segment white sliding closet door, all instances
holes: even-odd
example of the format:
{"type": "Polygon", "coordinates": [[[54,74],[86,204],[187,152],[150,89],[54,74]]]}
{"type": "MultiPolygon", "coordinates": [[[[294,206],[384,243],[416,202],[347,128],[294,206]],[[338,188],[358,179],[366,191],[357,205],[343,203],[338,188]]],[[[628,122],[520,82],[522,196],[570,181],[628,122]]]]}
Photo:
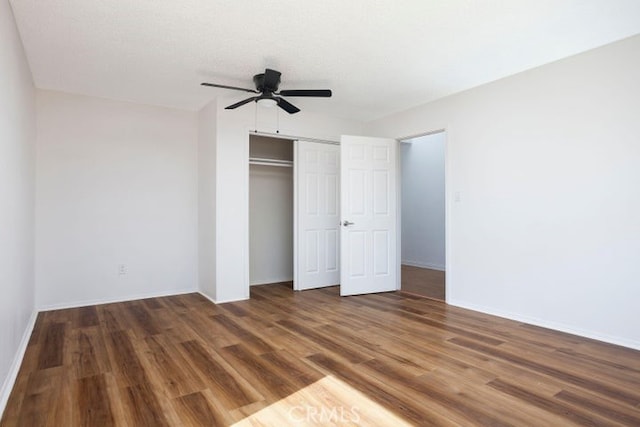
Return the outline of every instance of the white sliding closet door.
{"type": "Polygon", "coordinates": [[[300,141],[295,141],[295,183],[296,241],[294,265],[294,289],[301,290],[337,285],[340,279],[339,260],[340,239],[339,198],[340,149],[337,145],[300,141]]]}

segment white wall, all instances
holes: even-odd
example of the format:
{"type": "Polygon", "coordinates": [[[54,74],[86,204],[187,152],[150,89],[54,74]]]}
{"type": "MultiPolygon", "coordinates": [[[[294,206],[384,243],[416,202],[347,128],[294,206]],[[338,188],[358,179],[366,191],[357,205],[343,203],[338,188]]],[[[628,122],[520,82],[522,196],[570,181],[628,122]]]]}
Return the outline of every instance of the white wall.
{"type": "Polygon", "coordinates": [[[38,125],[36,195],[36,298],[39,309],[197,290],[197,232],[198,204],[197,113],[38,90],[37,103],[38,125]],[[126,274],[120,275],[118,269],[119,264],[126,265],[126,274]]]}
{"type": "Polygon", "coordinates": [[[215,202],[216,194],[216,149],[217,107],[215,102],[207,105],[198,113],[198,242],[199,290],[215,301],[216,295],[216,208],[215,202]]]}
{"type": "Polygon", "coordinates": [[[447,248],[448,302],[455,304],[630,346],[640,349],[640,317],[638,313],[640,265],[640,96],[640,35],[455,95],[369,124],[368,131],[375,135],[401,137],[443,128],[447,128],[448,237],[447,248]],[[457,191],[461,197],[459,203],[452,200],[457,191]]]}
{"type": "Polygon", "coordinates": [[[3,411],[17,372],[24,347],[34,319],[34,178],[36,126],[35,121],[35,94],[30,71],[8,1],[1,1],[0,7],[0,296],[0,417],[3,411]]]}
{"type": "Polygon", "coordinates": [[[250,200],[249,204],[250,222],[249,238],[250,242],[250,284],[261,284],[283,282],[293,280],[293,169],[282,167],[250,165],[250,200]]]}
{"type": "Polygon", "coordinates": [[[445,270],[445,170],[444,166],[445,132],[415,138],[401,145],[401,182],[402,206],[401,255],[403,264],[441,270],[445,270]]]}
{"type": "Polygon", "coordinates": [[[217,223],[216,272],[216,301],[220,302],[249,298],[249,243],[248,239],[249,217],[249,173],[248,169],[249,133],[257,127],[260,131],[275,132],[279,120],[281,134],[337,140],[341,134],[360,134],[364,131],[361,122],[332,118],[303,111],[294,115],[289,115],[283,112],[277,117],[277,109],[260,108],[257,126],[255,118],[255,107],[251,105],[234,110],[225,110],[224,107],[236,99],[218,99],[216,151],[216,219],[217,223]]]}

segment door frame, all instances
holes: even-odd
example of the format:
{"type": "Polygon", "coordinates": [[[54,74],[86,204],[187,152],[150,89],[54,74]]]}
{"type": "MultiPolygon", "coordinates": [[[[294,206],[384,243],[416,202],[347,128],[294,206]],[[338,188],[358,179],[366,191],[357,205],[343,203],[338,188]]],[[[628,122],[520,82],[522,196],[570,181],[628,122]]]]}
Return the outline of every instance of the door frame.
{"type": "Polygon", "coordinates": [[[451,262],[451,254],[452,250],[451,245],[451,204],[453,200],[450,193],[451,188],[450,150],[451,130],[451,126],[444,126],[430,131],[417,133],[406,136],[395,138],[398,144],[397,169],[397,202],[397,233],[398,237],[397,242],[397,289],[401,290],[401,279],[402,235],[401,231],[402,209],[402,194],[401,187],[402,163],[400,145],[402,141],[445,132],[444,142],[444,165],[445,177],[444,181],[445,189],[445,303],[449,303],[450,299],[452,263],[451,262]]]}

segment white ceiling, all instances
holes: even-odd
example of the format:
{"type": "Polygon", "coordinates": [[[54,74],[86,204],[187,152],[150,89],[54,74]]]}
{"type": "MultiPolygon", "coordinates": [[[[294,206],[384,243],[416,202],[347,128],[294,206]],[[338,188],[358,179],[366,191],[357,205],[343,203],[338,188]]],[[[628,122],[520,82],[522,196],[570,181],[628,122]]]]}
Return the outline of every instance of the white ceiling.
{"type": "Polygon", "coordinates": [[[580,52],[640,33],[640,0],[222,0],[10,0],[37,87],[107,98],[196,110],[215,97],[229,97],[229,102],[244,98],[244,93],[201,87],[198,83],[205,81],[252,88],[251,76],[269,67],[282,71],[281,89],[329,88],[334,91],[333,99],[288,99],[305,110],[362,120],[370,120],[580,52]]]}

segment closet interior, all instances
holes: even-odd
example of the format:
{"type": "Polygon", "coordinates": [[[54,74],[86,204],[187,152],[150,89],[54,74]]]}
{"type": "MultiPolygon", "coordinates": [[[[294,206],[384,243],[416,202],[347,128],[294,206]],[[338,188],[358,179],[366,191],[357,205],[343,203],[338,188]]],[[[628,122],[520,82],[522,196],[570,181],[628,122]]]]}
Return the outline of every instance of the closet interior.
{"type": "Polygon", "coordinates": [[[249,154],[249,211],[250,285],[255,285],[293,281],[294,235],[294,205],[293,144],[292,140],[255,135],[251,135],[249,154]]]}

